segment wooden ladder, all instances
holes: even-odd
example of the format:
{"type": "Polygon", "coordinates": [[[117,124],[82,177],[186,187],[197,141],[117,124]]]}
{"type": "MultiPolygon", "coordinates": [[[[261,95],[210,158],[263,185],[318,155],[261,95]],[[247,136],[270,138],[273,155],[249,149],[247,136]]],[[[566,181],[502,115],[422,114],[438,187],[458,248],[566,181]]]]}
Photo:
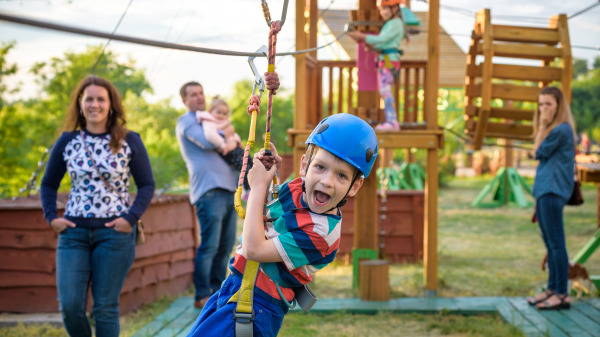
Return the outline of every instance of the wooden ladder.
{"type": "Polygon", "coordinates": [[[532,122],[538,95],[542,87],[549,85],[560,86],[568,103],[571,97],[572,61],[571,48],[566,15],[562,14],[551,17],[547,28],[499,25],[491,24],[490,9],[482,9],[477,14],[471,42],[467,57],[465,84],[464,88],[465,96],[464,106],[466,126],[465,133],[471,141],[474,150],[480,150],[484,137],[497,138],[531,140],[533,131],[532,122]],[[540,66],[524,65],[516,65],[519,61],[523,64],[523,59],[541,60],[540,66]],[[500,57],[511,61],[507,63],[493,63],[500,57]],[[477,63],[477,56],[483,61],[477,63]]]}

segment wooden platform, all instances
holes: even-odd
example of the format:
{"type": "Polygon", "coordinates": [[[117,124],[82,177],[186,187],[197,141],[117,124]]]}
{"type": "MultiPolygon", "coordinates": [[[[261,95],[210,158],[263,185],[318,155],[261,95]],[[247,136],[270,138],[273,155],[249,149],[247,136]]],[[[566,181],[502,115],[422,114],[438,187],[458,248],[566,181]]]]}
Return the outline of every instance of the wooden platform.
{"type": "MultiPolygon", "coordinates": [[[[400,313],[435,313],[441,311],[463,315],[486,314],[498,313],[508,323],[516,326],[524,332],[526,336],[562,336],[585,337],[600,336],[600,299],[590,298],[579,300],[573,299],[571,310],[553,311],[540,311],[528,305],[525,298],[519,297],[462,297],[458,298],[406,298],[394,299],[387,302],[366,302],[359,299],[320,299],[312,309],[311,313],[327,314],[342,310],[350,313],[365,314],[371,314],[381,311],[400,313]]],[[[177,300],[164,312],[134,335],[134,337],[166,336],[173,337],[185,336],[201,311],[193,307],[193,297],[184,297],[177,300]]],[[[302,313],[299,308],[292,311],[302,313]]]]}

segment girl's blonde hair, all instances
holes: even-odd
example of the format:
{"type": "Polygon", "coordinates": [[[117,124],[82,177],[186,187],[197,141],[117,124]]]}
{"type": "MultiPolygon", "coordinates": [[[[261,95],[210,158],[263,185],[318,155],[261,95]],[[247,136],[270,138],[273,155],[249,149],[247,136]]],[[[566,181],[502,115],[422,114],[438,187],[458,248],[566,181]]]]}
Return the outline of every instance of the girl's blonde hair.
{"type": "Polygon", "coordinates": [[[215,108],[220,105],[223,105],[229,109],[229,107],[226,101],[222,99],[221,99],[219,95],[217,95],[212,98],[211,103],[209,109],[209,111],[211,111],[215,108]]]}
{"type": "MultiPolygon", "coordinates": [[[[570,109],[569,105],[566,101],[562,92],[559,88],[551,86],[549,87],[544,87],[538,96],[545,95],[549,95],[553,96],[557,103],[557,111],[554,118],[548,126],[543,132],[541,139],[542,142],[554,128],[563,123],[568,123],[572,129],[574,140],[576,140],[575,125],[573,116],[570,109]]],[[[535,139],[540,131],[539,122],[540,124],[540,111],[539,104],[534,113],[533,124],[533,138],[535,139]]]]}

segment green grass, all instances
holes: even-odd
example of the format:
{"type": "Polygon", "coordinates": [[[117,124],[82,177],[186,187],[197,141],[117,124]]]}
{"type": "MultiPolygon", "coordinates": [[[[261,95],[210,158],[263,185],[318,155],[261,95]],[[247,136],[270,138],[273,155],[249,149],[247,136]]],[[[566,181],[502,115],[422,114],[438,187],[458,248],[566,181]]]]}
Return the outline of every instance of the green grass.
{"type": "Polygon", "coordinates": [[[380,337],[391,336],[479,336],[483,337],[508,336],[515,337],[524,336],[519,330],[512,326],[504,323],[498,315],[485,315],[469,316],[451,315],[446,313],[430,314],[396,314],[384,312],[373,315],[356,315],[342,312],[329,315],[307,314],[294,313],[286,315],[279,337],[339,336],[349,337],[368,336],[380,337]]]}
{"type": "MultiPolygon", "coordinates": [[[[494,209],[476,209],[469,206],[483,187],[493,178],[488,176],[465,179],[454,179],[439,193],[438,268],[438,296],[446,297],[467,296],[528,296],[545,285],[547,274],[540,270],[540,262],[546,252],[536,224],[531,223],[532,208],[505,207],[494,209]]],[[[355,315],[341,312],[330,315],[291,313],[284,320],[279,336],[521,336],[520,332],[494,315],[461,316],[441,313],[433,315],[380,313],[376,315],[355,315]]],[[[568,251],[571,259],[596,231],[596,185],[583,185],[585,203],[580,207],[565,207],[565,227],[568,251]]],[[[336,298],[359,297],[357,290],[352,290],[352,266],[339,259],[315,275],[311,287],[320,298],[336,298]]],[[[423,263],[390,265],[391,298],[424,296],[423,263]]],[[[122,336],[130,336],[167,308],[174,298],[166,298],[148,305],[136,312],[123,316],[121,320],[122,336]]],[[[31,326],[0,330],[0,336],[66,336],[64,330],[45,326],[31,326]]],[[[600,252],[596,252],[584,265],[592,276],[600,274],[600,252]]],[[[241,232],[241,220],[237,229],[241,232]]]]}

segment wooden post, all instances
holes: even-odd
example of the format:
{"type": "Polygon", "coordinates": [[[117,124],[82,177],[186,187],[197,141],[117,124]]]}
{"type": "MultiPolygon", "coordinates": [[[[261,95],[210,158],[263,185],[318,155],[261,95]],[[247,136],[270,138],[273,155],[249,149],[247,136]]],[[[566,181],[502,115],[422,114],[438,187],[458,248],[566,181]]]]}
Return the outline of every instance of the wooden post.
{"type": "Polygon", "coordinates": [[[389,276],[389,263],[385,260],[364,260],[360,262],[359,273],[360,295],[362,301],[389,301],[390,297],[389,276]]]}
{"type": "MultiPolygon", "coordinates": [[[[481,100],[482,101],[475,131],[474,148],[477,150],[481,149],[485,133],[487,128],[491,105],[492,94],[493,50],[493,37],[490,13],[490,9],[483,9],[478,12],[477,17],[478,22],[483,28],[483,47],[484,61],[482,67],[481,100]]],[[[430,3],[430,12],[433,4],[430,3]]]]}
{"type": "MultiPolygon", "coordinates": [[[[296,61],[295,67],[296,71],[295,86],[296,88],[294,106],[294,116],[293,129],[303,130],[307,128],[309,93],[309,87],[310,83],[309,76],[309,71],[307,63],[307,53],[295,55],[296,61]]],[[[316,36],[317,32],[316,28],[310,29],[312,27],[316,27],[316,24],[312,26],[309,24],[316,23],[318,15],[317,0],[310,0],[300,1],[296,1],[296,20],[295,27],[296,49],[299,50],[316,47],[317,40],[316,36]],[[309,17],[305,17],[305,12],[308,6],[309,17]],[[308,27],[308,31],[304,30],[308,27]]],[[[293,144],[294,154],[294,168],[295,176],[298,177],[298,170],[300,163],[300,159],[304,151],[298,149],[296,144],[293,144]]],[[[308,54],[316,58],[316,51],[308,54]]]]}
{"type": "Polygon", "coordinates": [[[571,47],[568,28],[567,18],[565,14],[561,14],[552,17],[549,24],[549,28],[553,28],[557,29],[561,46],[562,69],[561,84],[561,88],[567,102],[571,103],[571,83],[573,74],[572,63],[573,62],[572,58],[571,47]]]}
{"type": "MultiPolygon", "coordinates": [[[[354,224],[355,228],[354,243],[354,249],[377,249],[377,223],[378,223],[376,202],[377,200],[377,178],[375,173],[378,165],[377,162],[372,170],[372,172],[364,182],[360,190],[355,197],[355,203],[354,224]]],[[[377,95],[377,91],[359,91],[357,94],[357,105],[359,108],[359,117],[361,114],[361,107],[367,110],[371,108],[378,107],[377,95]]],[[[376,0],[359,0],[359,12],[376,9],[376,0]]]]}
{"type": "MultiPolygon", "coordinates": [[[[427,174],[425,188],[425,219],[424,224],[425,228],[424,235],[424,275],[426,291],[429,295],[437,295],[438,280],[437,279],[437,267],[438,263],[437,246],[438,214],[437,216],[438,196],[438,148],[427,149],[427,166],[426,170],[427,174]]],[[[439,0],[429,0],[428,25],[428,58],[426,74],[425,92],[427,93],[426,102],[426,110],[427,130],[434,130],[438,127],[437,123],[438,117],[437,106],[437,102],[439,82],[439,11],[440,4],[439,0]]]]}

